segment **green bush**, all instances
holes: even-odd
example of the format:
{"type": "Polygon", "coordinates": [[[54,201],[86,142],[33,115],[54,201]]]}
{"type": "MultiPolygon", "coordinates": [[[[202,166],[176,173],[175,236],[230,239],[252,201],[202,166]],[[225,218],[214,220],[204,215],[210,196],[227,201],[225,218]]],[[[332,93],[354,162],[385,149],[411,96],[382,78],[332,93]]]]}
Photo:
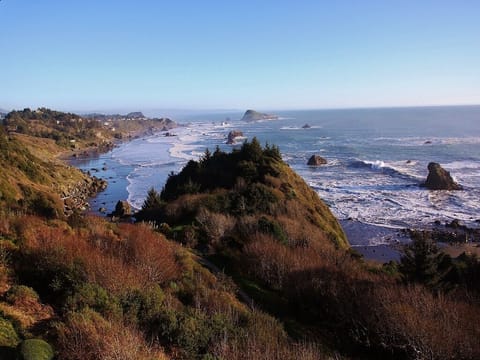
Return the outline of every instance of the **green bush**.
{"type": "Polygon", "coordinates": [[[258,227],[260,232],[271,235],[275,238],[281,243],[286,245],[288,240],[288,238],[286,234],[282,228],[276,221],[272,220],[270,220],[264,216],[262,216],[258,221],[258,227]]]}
{"type": "Polygon", "coordinates": [[[19,344],[17,349],[18,355],[18,360],[49,360],[53,359],[54,355],[54,351],[50,344],[40,339],[29,339],[23,341],[19,344]]]}
{"type": "Polygon", "coordinates": [[[105,316],[108,315],[113,316],[118,315],[122,312],[118,301],[114,296],[109,294],[104,288],[96,284],[87,283],[76,287],[74,294],[67,298],[66,303],[66,309],[73,311],[79,311],[88,307],[105,316]]]}
{"type": "Polygon", "coordinates": [[[2,317],[0,317],[0,347],[16,347],[20,340],[11,322],[10,322],[2,317]]]}
{"type": "Polygon", "coordinates": [[[125,318],[127,318],[130,322],[143,324],[147,329],[151,320],[157,316],[157,314],[163,311],[163,304],[165,297],[163,290],[157,284],[143,290],[135,290],[128,293],[121,298],[121,304],[125,318]]]}

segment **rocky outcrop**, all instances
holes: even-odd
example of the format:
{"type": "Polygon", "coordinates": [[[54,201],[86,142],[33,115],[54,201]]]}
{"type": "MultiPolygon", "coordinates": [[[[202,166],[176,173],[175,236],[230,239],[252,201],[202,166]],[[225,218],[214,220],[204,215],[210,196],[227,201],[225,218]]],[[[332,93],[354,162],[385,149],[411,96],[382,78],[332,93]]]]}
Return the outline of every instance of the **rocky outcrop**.
{"type": "Polygon", "coordinates": [[[277,117],[279,116],[270,114],[258,112],[250,109],[246,111],[241,120],[244,121],[249,121],[268,120],[275,120],[279,118],[277,117]]]}
{"type": "Polygon", "coordinates": [[[309,160],[308,159],[307,165],[312,166],[318,166],[322,165],[327,164],[327,160],[322,157],[318,155],[312,155],[309,160]]]}
{"type": "Polygon", "coordinates": [[[82,182],[78,183],[62,193],[62,199],[64,203],[64,211],[65,215],[69,216],[76,211],[84,211],[88,209],[89,205],[88,200],[95,195],[100,192],[106,189],[107,185],[108,185],[107,181],[94,176],[92,177],[86,177],[82,182]]]}
{"type": "Polygon", "coordinates": [[[307,123],[308,124],[303,125],[302,128],[304,129],[308,129],[312,127],[307,123]]]}
{"type": "Polygon", "coordinates": [[[128,201],[118,201],[115,208],[114,213],[113,211],[112,216],[119,217],[127,217],[132,215],[132,212],[130,204],[129,205],[128,201]]]}
{"type": "Polygon", "coordinates": [[[423,186],[431,190],[462,190],[462,186],[455,182],[451,176],[449,172],[442,168],[440,164],[434,162],[430,162],[428,166],[429,173],[425,182],[423,186]]]}
{"type": "Polygon", "coordinates": [[[236,138],[241,137],[243,137],[243,132],[242,132],[238,130],[233,130],[229,132],[226,144],[235,144],[236,142],[236,138]]]}

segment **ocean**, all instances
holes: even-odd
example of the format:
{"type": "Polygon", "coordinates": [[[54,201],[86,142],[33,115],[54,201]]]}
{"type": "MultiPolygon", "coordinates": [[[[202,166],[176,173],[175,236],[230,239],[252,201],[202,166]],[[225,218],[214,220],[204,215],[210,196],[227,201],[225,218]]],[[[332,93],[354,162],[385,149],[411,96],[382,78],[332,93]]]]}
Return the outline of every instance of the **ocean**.
{"type": "Polygon", "coordinates": [[[278,120],[251,122],[241,121],[242,112],[235,112],[194,115],[174,120],[185,125],[172,131],[176,136],[167,137],[161,133],[125,143],[97,159],[79,160],[74,165],[110,181],[109,188],[93,200],[92,208],[106,207],[110,212],[119,198],[127,198],[133,207],[140,208],[150,187],[161,190],[170,172],[178,172],[187,161],[201,157],[207,148],[213,151],[216,147],[229,152],[234,146],[225,144],[229,130],[241,130],[247,139],[258,138],[260,142],[278,145],[285,161],[314,189],[341,221],[351,243],[357,246],[385,245],[403,240],[398,229],[430,227],[436,221],[446,222],[457,218],[470,227],[480,227],[480,106],[453,106],[449,107],[431,107],[286,111],[267,111],[279,116],[278,120]],[[440,163],[464,187],[464,191],[430,191],[420,186],[428,174],[427,165],[432,161],[440,163]],[[307,166],[308,158],[314,154],[324,157],[328,163],[319,167],[307,166]]]}

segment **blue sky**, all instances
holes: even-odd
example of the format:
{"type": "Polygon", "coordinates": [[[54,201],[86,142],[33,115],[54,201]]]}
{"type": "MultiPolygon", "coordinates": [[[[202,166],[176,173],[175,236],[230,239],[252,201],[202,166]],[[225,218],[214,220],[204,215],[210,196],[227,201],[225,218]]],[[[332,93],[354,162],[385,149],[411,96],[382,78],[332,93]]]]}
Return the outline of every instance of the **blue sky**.
{"type": "Polygon", "coordinates": [[[0,108],[47,107],[74,111],[117,110],[122,111],[172,108],[183,109],[291,109],[460,104],[480,104],[480,1],[407,0],[357,1],[283,0],[241,1],[147,1],[100,1],[0,0],[0,108]]]}

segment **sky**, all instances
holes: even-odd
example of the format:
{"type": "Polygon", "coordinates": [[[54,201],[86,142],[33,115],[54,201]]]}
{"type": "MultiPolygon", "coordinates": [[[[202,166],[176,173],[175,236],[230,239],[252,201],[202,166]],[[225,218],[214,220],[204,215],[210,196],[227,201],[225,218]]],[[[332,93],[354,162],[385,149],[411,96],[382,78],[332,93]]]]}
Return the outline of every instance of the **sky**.
{"type": "Polygon", "coordinates": [[[0,108],[7,109],[44,106],[68,111],[124,111],[162,109],[255,109],[264,110],[480,104],[480,1],[446,0],[338,0],[332,1],[310,0],[244,0],[240,1],[180,0],[173,1],[149,0],[124,1],[96,0],[0,0],[0,108]]]}

